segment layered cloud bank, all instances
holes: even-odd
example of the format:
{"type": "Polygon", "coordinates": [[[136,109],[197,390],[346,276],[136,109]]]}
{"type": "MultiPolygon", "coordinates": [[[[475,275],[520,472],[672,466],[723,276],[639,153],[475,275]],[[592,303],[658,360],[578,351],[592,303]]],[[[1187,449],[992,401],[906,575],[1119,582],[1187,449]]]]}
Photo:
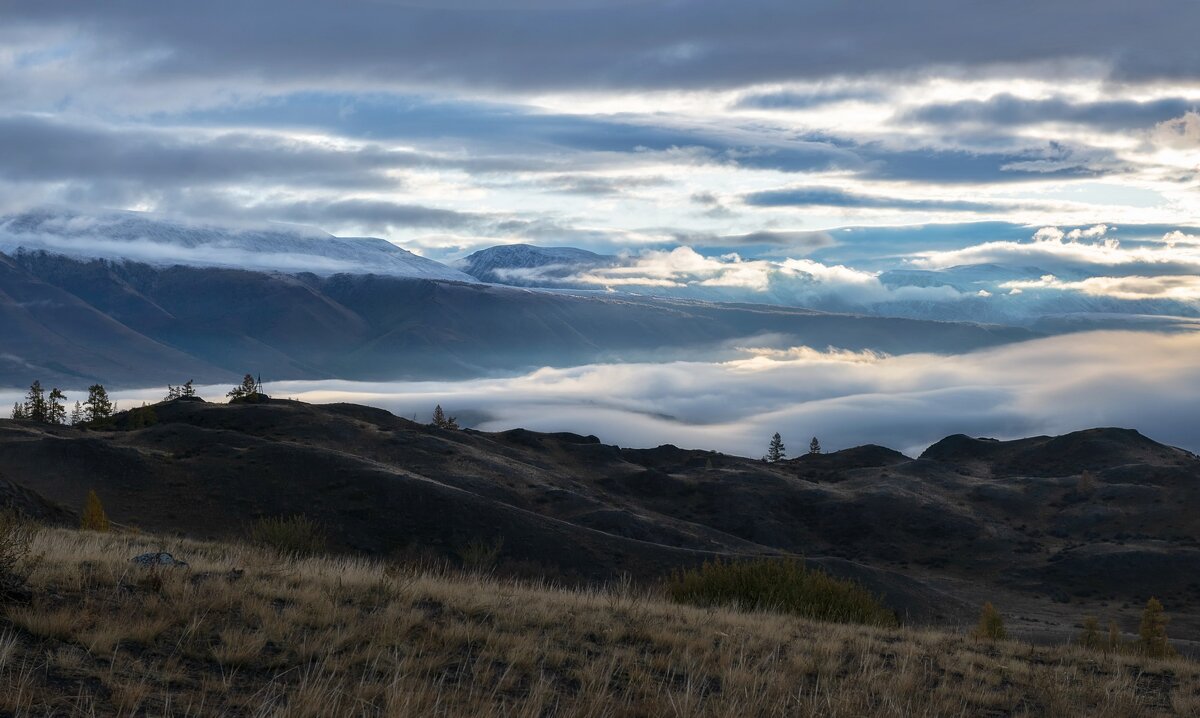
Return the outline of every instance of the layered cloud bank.
{"type": "Polygon", "coordinates": [[[287,3],[174,5],[9,3],[0,8],[0,213],[46,204],[151,210],[206,220],[300,221],[339,235],[378,234],[435,259],[452,259],[495,243],[570,244],[602,252],[690,245],[698,237],[765,238],[803,257],[807,233],[828,228],[1001,220],[1027,226],[1189,222],[1200,210],[1200,74],[1191,34],[1200,10],[1186,0],[1164,0],[1151,11],[1121,3],[1011,3],[1000,6],[922,0],[897,7],[763,1],[734,4],[696,0],[354,3],[351,9],[299,0],[287,3]]]}
{"type": "MultiPolygon", "coordinates": [[[[603,365],[541,370],[525,376],[457,382],[384,383],[324,382],[268,382],[267,390],[273,395],[315,402],[349,401],[388,408],[399,415],[427,422],[436,403],[477,429],[502,430],[516,427],[597,435],[607,442],[638,448],[666,443],[754,456],[761,455],[770,436],[778,430],[795,453],[815,434],[829,450],[876,442],[913,454],[950,433],[1009,438],[1103,426],[1136,428],[1154,439],[1198,451],[1200,442],[1200,332],[1173,334],[1096,331],[1035,341],[951,357],[921,354],[894,356],[799,347],[789,350],[745,350],[742,357],[729,362],[603,365]]],[[[161,390],[116,393],[124,405],[161,399],[161,390]]],[[[202,387],[201,395],[219,398],[228,387],[202,387]]],[[[0,395],[7,406],[17,397],[11,391],[0,395]]]]}

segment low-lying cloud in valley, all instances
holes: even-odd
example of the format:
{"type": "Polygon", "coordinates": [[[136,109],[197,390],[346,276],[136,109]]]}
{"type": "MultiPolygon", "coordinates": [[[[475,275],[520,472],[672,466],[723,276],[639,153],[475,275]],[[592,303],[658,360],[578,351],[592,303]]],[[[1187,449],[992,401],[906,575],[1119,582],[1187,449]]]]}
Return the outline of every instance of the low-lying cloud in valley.
{"type": "MultiPolygon", "coordinates": [[[[772,433],[779,430],[795,454],[816,434],[828,450],[875,442],[915,454],[934,441],[953,433],[1009,438],[1106,426],[1134,427],[1154,439],[1200,451],[1200,332],[1178,333],[1092,332],[1049,338],[959,355],[914,354],[897,356],[798,347],[790,350],[746,349],[739,359],[716,363],[614,364],[542,369],[523,376],[452,382],[367,383],[340,381],[267,382],[271,395],[315,402],[346,401],[384,407],[401,416],[427,422],[436,403],[477,429],[493,431],[517,427],[598,435],[605,442],[641,448],[665,443],[758,456],[772,433]]],[[[162,398],[156,389],[114,393],[124,406],[162,398]]],[[[216,400],[227,387],[203,387],[200,394],[216,400]]],[[[8,391],[0,399],[11,405],[17,396],[8,391]]]]}

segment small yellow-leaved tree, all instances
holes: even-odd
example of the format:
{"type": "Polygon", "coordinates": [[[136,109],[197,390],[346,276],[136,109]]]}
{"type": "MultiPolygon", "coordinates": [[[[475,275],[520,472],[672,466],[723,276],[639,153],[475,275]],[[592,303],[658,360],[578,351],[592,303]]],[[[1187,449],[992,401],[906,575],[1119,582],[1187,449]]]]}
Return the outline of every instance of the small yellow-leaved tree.
{"type": "Polygon", "coordinates": [[[978,624],[973,636],[979,639],[992,640],[1001,640],[1007,637],[1002,617],[997,609],[990,602],[986,602],[982,608],[978,624]]]}
{"type": "Polygon", "coordinates": [[[100,500],[94,490],[90,490],[87,497],[81,521],[81,529],[105,532],[110,530],[110,522],[105,512],[100,500]]]}
{"type": "Polygon", "coordinates": [[[1142,615],[1139,633],[1139,649],[1146,656],[1160,658],[1173,655],[1174,651],[1167,640],[1166,627],[1169,620],[1164,613],[1163,605],[1157,598],[1151,597],[1147,602],[1142,615]]]}

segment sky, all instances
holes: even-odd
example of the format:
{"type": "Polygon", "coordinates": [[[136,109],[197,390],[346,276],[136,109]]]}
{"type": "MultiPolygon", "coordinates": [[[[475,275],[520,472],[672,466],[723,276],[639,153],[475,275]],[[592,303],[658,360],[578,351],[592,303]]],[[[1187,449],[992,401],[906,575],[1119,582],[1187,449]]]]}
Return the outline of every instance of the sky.
{"type": "MultiPolygon", "coordinates": [[[[299,223],[337,234],[383,236],[425,256],[448,260],[493,244],[524,242],[617,252],[685,246],[720,257],[744,244],[794,260],[822,250],[828,262],[852,261],[860,248],[844,240],[842,251],[813,246],[809,232],[841,227],[946,224],[960,228],[952,251],[996,240],[1028,242],[1041,227],[1122,229],[1151,224],[1154,231],[1132,233],[1151,242],[1196,222],[1200,126],[1200,50],[1191,36],[1200,8],[1190,1],[1101,2],[741,2],[555,0],[320,3],[290,0],[258,3],[0,3],[0,210],[14,212],[33,206],[146,210],[209,221],[299,223]],[[976,224],[987,219],[1029,229],[997,238],[976,224]]],[[[890,248],[905,255],[946,249],[910,243],[890,248]]]]}
{"type": "MultiPolygon", "coordinates": [[[[1200,42],[1200,5],[1190,0],[1047,2],[764,0],[425,0],[103,3],[0,1],[0,215],[47,207],[80,211],[135,210],[186,221],[381,237],[425,257],[449,263],[494,244],[573,246],[621,258],[558,274],[570,286],[685,293],[927,317],[1027,323],[1044,314],[1079,311],[1200,317],[1200,42]],[[922,271],[960,278],[933,282],[922,271]]],[[[1174,410],[1146,419],[1096,363],[1073,350],[1069,336],[1025,354],[986,353],[925,362],[896,357],[834,361],[837,376],[875,375],[893,410],[877,409],[870,387],[829,383],[829,397],[781,392],[804,408],[787,409],[757,384],[739,383],[737,365],[638,367],[626,378],[634,386],[693,371],[719,386],[704,417],[688,410],[686,396],[650,394],[668,416],[630,405],[606,408],[611,422],[579,418],[579,430],[600,422],[622,437],[659,437],[744,451],[764,432],[763,413],[795,433],[812,434],[805,410],[846,417],[829,441],[842,445],[871,432],[909,450],[955,423],[998,433],[1074,427],[1117,419],[1173,426],[1174,410]],[[1072,401],[1096,389],[1093,415],[1062,413],[1055,381],[1094,378],[1072,401]],[[728,414],[735,389],[758,398],[745,414],[728,414]],[[1010,360],[1030,363],[1019,376],[1004,373],[1010,360]]],[[[609,387],[613,368],[585,368],[434,389],[472,401],[489,427],[550,417],[571,425],[574,409],[550,412],[522,401],[489,416],[487,395],[528,393],[529,385],[609,387]]],[[[1086,342],[1129,383],[1152,371],[1194,387],[1198,379],[1174,361],[1194,348],[1183,333],[1138,340],[1136,358],[1105,334],[1086,342]]],[[[425,396],[418,386],[378,390],[405,411],[425,396]]],[[[786,364],[801,377],[816,358],[786,364]]],[[[1158,383],[1146,395],[1177,403],[1158,383]]]]}

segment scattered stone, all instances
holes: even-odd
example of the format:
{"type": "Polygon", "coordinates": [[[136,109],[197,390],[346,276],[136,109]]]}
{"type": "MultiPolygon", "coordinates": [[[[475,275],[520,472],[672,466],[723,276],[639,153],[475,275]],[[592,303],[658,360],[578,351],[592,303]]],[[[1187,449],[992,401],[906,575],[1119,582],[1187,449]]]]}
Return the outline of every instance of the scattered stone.
{"type": "Polygon", "coordinates": [[[174,558],[170,553],[164,552],[147,553],[134,557],[131,561],[143,567],[152,568],[163,566],[170,566],[183,568],[188,567],[188,563],[174,558]]]}

